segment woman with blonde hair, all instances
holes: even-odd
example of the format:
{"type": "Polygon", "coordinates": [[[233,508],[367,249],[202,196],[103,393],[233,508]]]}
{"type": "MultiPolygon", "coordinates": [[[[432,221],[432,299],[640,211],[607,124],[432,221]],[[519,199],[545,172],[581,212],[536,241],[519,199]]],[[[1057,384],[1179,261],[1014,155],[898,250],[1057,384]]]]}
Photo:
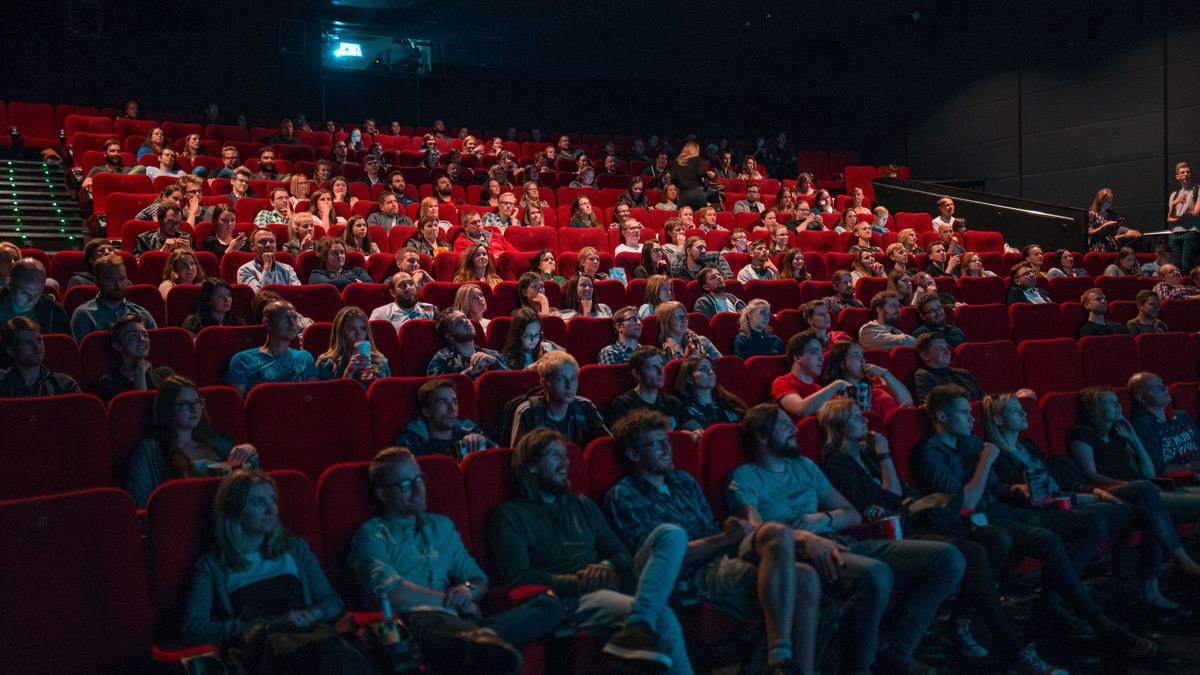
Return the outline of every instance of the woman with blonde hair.
{"type": "Polygon", "coordinates": [[[756,159],[752,156],[745,156],[738,173],[738,177],[744,180],[760,180],[766,178],[760,170],[756,159]]]}
{"type": "MultiPolygon", "coordinates": [[[[961,264],[959,272],[959,277],[993,277],[998,276],[993,272],[986,269],[979,254],[972,252],[967,252],[962,255],[961,264]]],[[[1078,270],[1080,276],[1088,276],[1082,270],[1078,270]]],[[[1048,272],[1047,276],[1053,276],[1054,268],[1048,272]]],[[[1058,276],[1066,276],[1062,274],[1058,276]]]]}
{"type": "Polygon", "coordinates": [[[672,300],[659,305],[655,312],[658,334],[658,347],[663,350],[667,361],[693,355],[704,355],[710,358],[717,358],[721,356],[720,352],[710,340],[690,329],[687,311],[682,303],[672,300]]]}
{"type": "Polygon", "coordinates": [[[834,228],[839,234],[847,232],[853,232],[859,220],[857,212],[848,207],[841,214],[834,228]]]}
{"type": "Polygon", "coordinates": [[[308,212],[293,212],[289,220],[288,226],[289,240],[283,244],[283,249],[291,254],[294,258],[298,258],[301,252],[315,249],[315,231],[312,214],[308,212]]]}
{"type": "Polygon", "coordinates": [[[175,249],[168,258],[164,268],[159,290],[165,300],[171,288],[177,285],[200,284],[205,280],[206,275],[194,251],[190,249],[175,249]]]}
{"type": "Polygon", "coordinates": [[[469,283],[461,286],[454,295],[453,308],[464,313],[470,321],[477,322],[485,331],[490,321],[484,315],[487,310],[486,296],[479,284],[469,283]]]}
{"type": "Polygon", "coordinates": [[[894,293],[898,296],[901,306],[915,304],[914,300],[913,283],[912,279],[906,271],[899,267],[895,267],[888,272],[886,290],[894,293]]]}
{"type": "Polygon", "coordinates": [[[597,248],[590,246],[586,246],[580,249],[578,256],[578,264],[577,275],[589,277],[593,281],[604,280],[608,278],[608,274],[600,270],[601,262],[599,252],[597,248]]]}
{"type": "Polygon", "coordinates": [[[545,200],[540,199],[540,192],[536,181],[526,181],[522,186],[520,206],[522,210],[527,210],[534,209],[539,210],[543,208],[549,207],[549,203],[545,200]]]}
{"type": "Polygon", "coordinates": [[[291,206],[294,210],[298,202],[309,198],[310,182],[307,176],[301,173],[293,173],[288,180],[288,192],[290,196],[291,206]]]}
{"type": "Polygon", "coordinates": [[[797,177],[793,194],[799,201],[799,197],[813,195],[817,192],[814,188],[814,181],[811,173],[801,172],[797,177]]]}
{"type": "Polygon", "coordinates": [[[365,388],[376,379],[390,376],[390,369],[386,358],[376,347],[366,313],[358,307],[348,306],[339,311],[333,321],[330,347],[317,359],[318,378],[322,380],[349,378],[360,381],[365,388]]]}
{"type": "Polygon", "coordinates": [[[1109,212],[1116,194],[1109,188],[1102,188],[1096,194],[1089,208],[1087,218],[1088,250],[1094,252],[1112,252],[1118,250],[1118,246],[1141,237],[1141,232],[1123,225],[1124,219],[1109,212]]]}
{"type": "Polygon", "coordinates": [[[739,314],[738,325],[738,332],[733,341],[733,350],[735,355],[744,360],[752,356],[765,355],[778,355],[784,353],[784,343],[778,336],[771,334],[770,324],[772,317],[771,305],[764,299],[756,298],[749,301],[739,314]]]}
{"type": "Polygon", "coordinates": [[[503,280],[496,272],[486,244],[473,244],[463,251],[460,257],[459,263],[452,280],[458,282],[483,281],[493,288],[503,280]]]}
{"type": "Polygon", "coordinates": [[[644,302],[639,308],[639,317],[644,318],[654,314],[662,304],[674,300],[673,281],[671,277],[661,274],[653,274],[647,278],[647,282],[644,293],[644,302]]]}
{"type": "Polygon", "coordinates": [[[900,231],[897,235],[896,243],[901,245],[911,257],[924,252],[923,248],[918,245],[918,238],[914,229],[907,228],[900,231]]]}
{"type": "Polygon", "coordinates": [[[701,157],[699,144],[694,141],[686,142],[680,152],[670,166],[666,175],[670,180],[670,184],[676,186],[678,193],[675,204],[690,206],[693,210],[697,210],[705,206],[712,195],[706,186],[703,156],[701,157]]]}

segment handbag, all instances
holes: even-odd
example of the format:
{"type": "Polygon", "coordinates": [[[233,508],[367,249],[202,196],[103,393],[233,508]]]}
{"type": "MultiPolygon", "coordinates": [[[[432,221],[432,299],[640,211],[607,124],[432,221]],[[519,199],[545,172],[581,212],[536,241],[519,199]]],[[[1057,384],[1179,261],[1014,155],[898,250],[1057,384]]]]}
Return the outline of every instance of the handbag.
{"type": "Polygon", "coordinates": [[[258,624],[249,628],[230,645],[227,654],[237,673],[245,675],[282,675],[306,673],[318,674],[335,672],[350,675],[371,675],[374,671],[365,656],[330,624],[318,622],[302,627],[286,622],[258,624]]]}
{"type": "Polygon", "coordinates": [[[900,515],[904,532],[923,532],[941,534],[954,534],[960,532],[964,526],[961,512],[963,493],[960,491],[952,493],[933,493],[911,502],[901,509],[900,515]]]}

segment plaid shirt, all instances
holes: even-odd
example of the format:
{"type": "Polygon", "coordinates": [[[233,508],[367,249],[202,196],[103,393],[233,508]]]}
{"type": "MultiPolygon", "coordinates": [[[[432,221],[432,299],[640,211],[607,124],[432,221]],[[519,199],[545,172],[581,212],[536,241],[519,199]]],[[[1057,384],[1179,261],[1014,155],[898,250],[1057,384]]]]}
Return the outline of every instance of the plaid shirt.
{"type": "Polygon", "coordinates": [[[604,347],[599,353],[597,357],[597,363],[604,365],[612,365],[628,363],[630,357],[636,349],[638,345],[631,347],[619,341],[611,345],[604,347]]]}
{"type": "Polygon", "coordinates": [[[284,224],[288,224],[288,219],[274,210],[261,210],[256,216],[253,222],[255,225],[284,224]]]}
{"type": "Polygon", "coordinates": [[[661,491],[639,475],[631,473],[611,488],[605,496],[605,506],[609,519],[617,533],[633,552],[638,550],[648,535],[659,525],[666,523],[678,525],[686,531],[689,541],[716,534],[720,529],[697,481],[689,474],[679,469],[665,476],[665,491],[661,491]]]}
{"type": "MultiPolygon", "coordinates": [[[[464,374],[470,364],[470,358],[462,356],[460,352],[452,347],[447,347],[438,351],[433,357],[428,365],[427,376],[439,376],[460,373],[464,374]]],[[[507,370],[508,366],[503,356],[496,351],[484,348],[476,347],[475,351],[482,352],[495,358],[496,362],[487,370],[507,370]]]]}

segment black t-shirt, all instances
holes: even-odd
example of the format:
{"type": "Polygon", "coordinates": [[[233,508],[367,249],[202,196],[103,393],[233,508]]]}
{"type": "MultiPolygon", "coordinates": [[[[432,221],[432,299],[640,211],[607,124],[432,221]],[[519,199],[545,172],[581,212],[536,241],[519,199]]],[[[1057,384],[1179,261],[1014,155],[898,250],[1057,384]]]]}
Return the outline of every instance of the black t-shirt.
{"type": "Polygon", "coordinates": [[[686,407],[678,398],[659,391],[655,404],[646,403],[633,388],[613,399],[608,405],[605,417],[606,422],[610,427],[630,412],[634,410],[645,409],[655,410],[665,415],[673,421],[673,429],[680,429],[693,419],[686,407]]]}
{"type": "Polygon", "coordinates": [[[1112,322],[1107,322],[1102,325],[1089,321],[1085,321],[1080,327],[1077,334],[1078,338],[1093,336],[1104,336],[1126,334],[1128,333],[1127,329],[1118,323],[1112,322]]]}

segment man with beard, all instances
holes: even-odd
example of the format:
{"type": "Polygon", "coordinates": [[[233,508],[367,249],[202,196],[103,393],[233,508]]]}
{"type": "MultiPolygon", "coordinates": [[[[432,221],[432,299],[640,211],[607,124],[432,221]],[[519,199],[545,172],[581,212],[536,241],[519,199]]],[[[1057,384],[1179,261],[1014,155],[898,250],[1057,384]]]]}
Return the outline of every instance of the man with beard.
{"type": "Polygon", "coordinates": [[[687,533],[677,525],[663,524],[655,526],[633,557],[609,526],[600,509],[590,498],[572,491],[568,475],[570,459],[563,436],[553,429],[539,428],[524,436],[514,449],[511,462],[511,485],[514,498],[496,507],[489,522],[488,540],[501,575],[509,585],[547,585],[562,599],[568,615],[577,626],[618,629],[602,650],[609,656],[680,675],[692,674],[681,627],[668,603],[687,550],[687,533]]]}
{"type": "Polygon", "coordinates": [[[642,331],[642,320],[639,316],[637,307],[627,306],[615,311],[612,318],[617,338],[614,343],[603,348],[597,355],[596,363],[604,365],[610,365],[627,363],[638,347],[642,331]]]}
{"type": "Polygon", "coordinates": [[[104,142],[103,148],[105,163],[92,168],[81,184],[82,189],[90,191],[94,176],[101,173],[134,174],[145,173],[147,167],[143,166],[129,167],[124,167],[122,158],[121,143],[113,138],[104,142]]]}
{"type": "Polygon", "coordinates": [[[81,343],[84,337],[90,332],[107,329],[120,317],[132,312],[141,316],[146,329],[154,329],[158,327],[151,314],[144,308],[125,299],[125,290],[130,284],[122,257],[114,254],[96,259],[94,266],[94,275],[99,291],[96,297],[78,306],[71,317],[71,333],[77,343],[81,343]]]}
{"type": "Polygon", "coordinates": [[[290,344],[300,335],[300,316],[291,303],[282,300],[269,303],[263,310],[263,324],[267,331],[265,343],[260,347],[247,349],[234,355],[224,376],[224,383],[233,386],[243,397],[258,384],[270,382],[303,382],[317,379],[317,372],[312,354],[306,350],[290,348],[290,344]]]}
{"type": "Polygon", "coordinates": [[[376,308],[370,313],[369,321],[389,321],[397,331],[403,323],[415,319],[434,320],[438,310],[434,305],[418,301],[418,288],[412,276],[406,272],[397,272],[390,277],[388,283],[394,302],[376,308]]]}
{"type": "Polygon", "coordinates": [[[632,548],[639,547],[657,524],[670,523],[684,528],[689,539],[681,578],[690,580],[699,595],[739,622],[748,620],[756,610],[764,614],[768,649],[766,674],[813,673],[821,579],[811,565],[795,562],[795,547],[789,528],[772,522],[755,527],[745,519],[730,515],[718,524],[698,482],[689,473],[673,468],[668,418],[655,411],[639,410],[631,413],[613,427],[615,447],[634,469],[606,493],[605,504],[609,520],[625,543],[632,548]]]}
{"type": "Polygon", "coordinates": [[[900,303],[896,293],[888,291],[881,291],[872,298],[871,307],[874,319],[860,327],[858,338],[863,349],[890,349],[894,347],[915,345],[917,340],[901,331],[897,326],[900,320],[900,303]]]}
{"type": "Polygon", "coordinates": [[[328,160],[337,167],[340,168],[348,162],[348,146],[345,140],[336,140],[333,144],[328,160]]]}
{"type": "Polygon", "coordinates": [[[366,521],[352,539],[350,561],[360,587],[371,598],[385,598],[399,612],[420,647],[424,661],[442,672],[485,673],[489,675],[513,675],[521,669],[521,649],[554,629],[562,621],[563,608],[551,594],[541,594],[512,609],[485,617],[480,606],[488,586],[487,576],[469,554],[453,521],[445,515],[427,512],[425,476],[412,451],[404,447],[388,447],[375,456],[367,470],[373,494],[383,504],[382,514],[366,521]]]}
{"type": "Polygon", "coordinates": [[[159,208],[155,217],[159,225],[157,229],[144,232],[138,235],[134,244],[134,253],[139,256],[148,251],[160,251],[171,252],[179,248],[192,248],[191,236],[187,233],[180,230],[182,222],[182,208],[173,202],[164,202],[159,208]]]}
{"type": "Polygon", "coordinates": [[[393,169],[387,176],[389,190],[396,195],[399,204],[401,208],[406,208],[409,204],[416,203],[416,199],[406,194],[406,179],[402,171],[398,169],[393,169]]]}
{"type": "Polygon", "coordinates": [[[259,169],[258,173],[251,174],[251,178],[258,180],[279,181],[286,180],[286,176],[280,173],[276,173],[275,155],[273,150],[267,146],[259,150],[257,158],[258,158],[259,169]]]}
{"type": "Polygon", "coordinates": [[[434,195],[440,203],[452,204],[459,208],[464,204],[463,200],[453,197],[453,181],[448,175],[442,175],[435,180],[434,187],[434,195]]]}
{"type": "Polygon", "coordinates": [[[274,134],[266,138],[264,142],[267,146],[280,144],[291,145],[297,145],[301,142],[294,136],[294,124],[292,120],[288,118],[282,118],[278,131],[274,134]]]}
{"type": "Polygon", "coordinates": [[[241,266],[237,272],[237,283],[249,285],[257,292],[268,284],[301,285],[293,267],[276,259],[276,237],[271,229],[264,227],[258,227],[251,233],[252,250],[256,258],[241,266]]]}
{"type": "Polygon", "coordinates": [[[475,326],[463,312],[449,308],[440,311],[434,330],[444,346],[430,360],[426,375],[437,376],[460,373],[473,380],[483,373],[492,370],[505,370],[507,366],[502,356],[497,351],[475,346],[475,326]]]}
{"type": "Polygon", "coordinates": [[[520,222],[517,216],[517,199],[515,194],[511,192],[503,192],[498,199],[498,206],[495,212],[489,212],[483,216],[482,223],[483,227],[495,227],[503,231],[512,226],[520,226],[520,222]]]}
{"type": "Polygon", "coordinates": [[[39,323],[25,316],[17,316],[0,325],[0,345],[11,361],[12,367],[0,374],[0,398],[53,396],[81,392],[78,383],[67,374],[49,371],[43,364],[45,356],[45,347],[39,323]]]}
{"type": "Polygon", "coordinates": [[[705,315],[710,320],[719,312],[739,312],[746,306],[744,301],[726,292],[725,278],[717,267],[711,266],[706,266],[699,271],[698,278],[704,293],[697,298],[693,310],[705,315]]]}
{"type": "Polygon", "coordinates": [[[791,527],[797,556],[815,566],[827,590],[833,597],[852,598],[844,626],[850,633],[842,668],[852,672],[931,673],[936,671],[913,658],[913,653],[933,620],[943,600],[956,589],[966,566],[962,554],[950,544],[930,541],[854,540],[836,531],[862,523],[861,515],[830,483],[815,463],[802,456],[796,443],[797,429],[791,418],[775,404],[759,404],[748,410],[741,424],[742,446],[754,459],[732,471],[727,493],[730,512],[756,525],[775,522],[791,527]],[[894,611],[885,618],[894,591],[894,611]]]}
{"type": "Polygon", "coordinates": [[[396,445],[410,449],[415,456],[438,454],[447,455],[459,463],[470,453],[489,448],[497,447],[473,420],[459,418],[459,409],[455,383],[448,379],[438,379],[425,382],[418,390],[416,396],[420,414],[400,431],[394,441],[396,445]]]}
{"type": "Polygon", "coordinates": [[[487,246],[489,254],[495,263],[501,253],[508,251],[516,252],[518,250],[506,240],[503,234],[484,228],[482,216],[477,212],[473,211],[462,214],[463,229],[453,243],[455,253],[463,253],[468,247],[478,244],[483,244],[487,246]]]}

